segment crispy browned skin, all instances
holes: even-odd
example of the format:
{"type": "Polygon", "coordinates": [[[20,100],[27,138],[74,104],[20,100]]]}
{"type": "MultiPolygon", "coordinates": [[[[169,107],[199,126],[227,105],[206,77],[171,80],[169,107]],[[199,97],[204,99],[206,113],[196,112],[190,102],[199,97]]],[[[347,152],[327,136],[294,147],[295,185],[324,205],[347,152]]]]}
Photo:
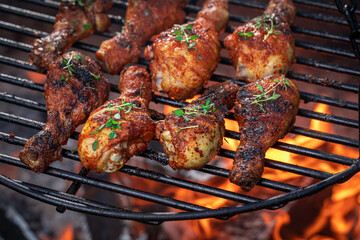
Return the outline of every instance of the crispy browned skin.
{"type": "Polygon", "coordinates": [[[100,32],[108,30],[110,26],[110,21],[105,11],[112,6],[112,0],[92,0],[94,1],[81,0],[84,2],[83,6],[79,5],[78,1],[63,1],[60,5],[52,32],[47,36],[40,39],[36,39],[33,44],[34,48],[29,55],[32,62],[41,71],[46,71],[50,63],[65,52],[70,47],[76,42],[91,35],[96,31],[100,32]]]}
{"type": "Polygon", "coordinates": [[[216,31],[219,32],[224,31],[226,27],[227,23],[229,19],[228,5],[228,1],[222,0],[208,0],[204,2],[202,10],[197,14],[197,19],[204,18],[214,26],[216,31]]]}
{"type": "Polygon", "coordinates": [[[150,37],[170,27],[175,23],[179,23],[183,22],[185,15],[183,8],[184,8],[188,0],[166,0],[162,1],[154,0],[129,0],[127,9],[125,25],[122,32],[116,36],[103,42],[96,54],[98,62],[104,71],[114,74],[118,73],[126,64],[137,61],[140,54],[139,48],[140,49],[150,37]]]}
{"type": "Polygon", "coordinates": [[[86,123],[79,137],[78,148],[79,157],[84,166],[99,173],[104,172],[112,172],[121,168],[133,155],[141,153],[147,149],[147,143],[151,141],[155,133],[156,124],[152,120],[148,111],[148,106],[152,96],[150,84],[150,78],[146,70],[136,66],[132,66],[122,71],[120,78],[119,88],[122,96],[107,102],[92,113],[86,123]],[[97,144],[96,148],[94,144],[97,144]]]}
{"type": "Polygon", "coordinates": [[[110,91],[108,82],[95,62],[86,56],[78,52],[69,52],[60,57],[55,61],[50,64],[44,91],[44,96],[46,100],[47,114],[47,121],[44,128],[39,132],[28,140],[24,148],[20,153],[20,160],[31,168],[35,172],[39,173],[44,171],[46,167],[56,160],[62,160],[61,151],[61,146],[65,144],[70,136],[80,124],[84,123],[87,118],[94,109],[102,104],[107,100],[110,91]]]}
{"type": "Polygon", "coordinates": [[[229,81],[219,86],[212,88],[202,96],[187,106],[173,112],[167,115],[164,121],[159,122],[157,126],[156,136],[160,139],[160,142],[163,146],[164,150],[168,157],[169,165],[174,169],[200,169],[209,162],[220,150],[225,132],[224,120],[224,116],[233,106],[238,86],[229,81]],[[182,110],[185,114],[179,114],[182,110]]]}
{"type": "Polygon", "coordinates": [[[291,0],[271,0],[263,15],[253,19],[245,25],[240,26],[231,34],[226,37],[224,41],[225,48],[230,50],[230,57],[236,70],[236,76],[249,82],[253,82],[264,77],[274,74],[286,74],[294,59],[294,39],[291,33],[290,26],[294,21],[296,10],[291,0]]]}
{"type": "Polygon", "coordinates": [[[234,164],[229,176],[230,181],[242,187],[242,189],[248,191],[260,180],[263,172],[265,152],[281,138],[285,136],[291,126],[294,123],[299,104],[299,93],[295,84],[290,80],[278,75],[273,75],[242,87],[238,93],[235,105],[235,117],[239,125],[240,139],[240,143],[235,155],[234,164]],[[256,95],[262,95],[261,87],[266,97],[260,97],[256,98],[256,95]],[[274,92],[280,96],[266,100],[266,99],[272,97],[274,92]]]}
{"type": "Polygon", "coordinates": [[[218,31],[224,29],[228,20],[227,1],[221,0],[209,0],[204,3],[203,9],[198,14],[196,21],[182,25],[175,25],[170,29],[159,34],[152,45],[147,47],[144,54],[146,58],[150,63],[149,67],[151,72],[152,82],[152,86],[155,91],[163,92],[178,100],[182,100],[193,97],[200,91],[210,78],[220,60],[220,50],[221,46],[218,37],[218,31]]]}

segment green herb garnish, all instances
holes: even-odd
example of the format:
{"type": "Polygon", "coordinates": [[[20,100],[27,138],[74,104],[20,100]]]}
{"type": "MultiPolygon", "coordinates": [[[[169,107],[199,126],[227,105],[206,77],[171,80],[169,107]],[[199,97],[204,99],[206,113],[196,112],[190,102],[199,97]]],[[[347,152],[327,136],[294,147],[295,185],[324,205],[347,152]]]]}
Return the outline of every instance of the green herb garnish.
{"type": "Polygon", "coordinates": [[[96,151],[98,146],[98,140],[95,140],[92,145],[93,152],[94,151],[96,151]]]}
{"type": "Polygon", "coordinates": [[[287,90],[287,86],[291,86],[290,85],[289,81],[282,76],[281,80],[277,79],[279,78],[274,79],[274,82],[278,83],[275,85],[267,91],[265,93],[262,86],[256,83],[257,88],[260,90],[261,94],[253,95],[254,98],[255,96],[255,100],[250,104],[257,104],[263,112],[267,112],[266,111],[264,108],[262,103],[267,101],[274,100],[278,99],[281,95],[276,93],[276,89],[278,85],[283,84],[283,85],[285,88],[285,90],[287,90]],[[272,95],[269,96],[267,95],[271,93],[272,91],[272,95]]]}
{"type": "Polygon", "coordinates": [[[72,86],[68,81],[70,76],[69,75],[66,77],[63,75],[61,75],[61,80],[65,82],[65,84],[67,84],[71,86],[72,86]]]}
{"type": "Polygon", "coordinates": [[[176,137],[180,131],[181,130],[195,128],[199,127],[199,125],[193,125],[193,126],[179,127],[176,133],[176,137]]]}
{"type": "MultiPolygon", "coordinates": [[[[67,59],[63,57],[61,61],[65,63],[65,65],[63,68],[64,70],[67,69],[69,73],[66,77],[62,75],[61,78],[61,80],[63,80],[67,83],[70,76],[71,76],[76,72],[73,66],[74,61],[73,63],[74,56],[79,63],[84,62],[86,62],[86,60],[83,56],[75,54],[75,52],[71,52],[71,57],[68,59],[67,59]]],[[[95,78],[96,80],[100,78],[100,75],[96,75],[90,72],[91,76],[95,78]]],[[[71,85],[70,82],[69,84],[71,85]]]]}
{"type": "MultiPolygon", "coordinates": [[[[72,2],[76,3],[80,6],[83,7],[84,5],[84,4],[83,0],[68,0],[68,2],[72,2]]],[[[86,3],[87,8],[88,7],[92,4],[93,0],[87,0],[86,3]]]]}
{"type": "Polygon", "coordinates": [[[247,40],[247,38],[253,36],[254,34],[254,32],[246,32],[249,27],[245,27],[247,28],[244,28],[243,32],[238,32],[238,35],[244,37],[245,40],[247,40]]]}
{"type": "MultiPolygon", "coordinates": [[[[107,122],[99,126],[99,128],[95,130],[96,131],[90,133],[90,135],[96,134],[104,128],[109,128],[112,130],[109,134],[109,138],[110,140],[115,138],[118,136],[116,132],[115,133],[115,129],[121,129],[121,122],[117,120],[121,120],[121,115],[120,111],[124,109],[125,113],[129,113],[133,108],[138,108],[133,103],[129,102],[127,102],[123,100],[121,104],[122,105],[118,105],[112,106],[111,103],[108,103],[107,108],[104,109],[104,112],[110,111],[110,117],[107,122]],[[113,116],[113,111],[118,111],[114,114],[113,116]]],[[[98,146],[98,142],[97,139],[93,142],[92,147],[95,152],[98,146]]]]}
{"type": "Polygon", "coordinates": [[[211,111],[215,113],[216,110],[215,105],[213,102],[212,104],[210,99],[207,99],[205,105],[195,106],[195,108],[186,108],[174,110],[173,113],[178,116],[180,116],[184,118],[184,120],[188,121],[191,120],[191,116],[194,115],[199,115],[200,113],[205,114],[210,113],[211,111]]]}
{"type": "Polygon", "coordinates": [[[96,75],[91,72],[90,71],[90,75],[96,79],[96,80],[100,78],[100,74],[98,75],[96,75]]]}
{"type": "Polygon", "coordinates": [[[269,36],[269,35],[273,34],[277,35],[282,33],[281,31],[277,31],[278,26],[274,23],[275,19],[269,15],[265,14],[262,16],[256,17],[258,18],[254,20],[256,28],[259,29],[263,28],[267,33],[264,38],[265,41],[269,36]]]}
{"type": "Polygon", "coordinates": [[[85,29],[89,29],[93,26],[89,24],[88,24],[84,24],[83,27],[85,29]]]}
{"type": "Polygon", "coordinates": [[[148,9],[146,8],[145,7],[144,12],[146,17],[149,17],[151,15],[148,9]]]}
{"type": "MultiPolygon", "coordinates": [[[[196,43],[196,42],[193,41],[199,37],[200,36],[195,35],[191,35],[191,29],[193,28],[194,24],[195,23],[192,23],[185,26],[184,26],[177,24],[173,25],[177,28],[173,33],[176,37],[175,36],[175,40],[181,41],[185,41],[187,48],[188,52],[191,49],[193,49],[197,51],[198,53],[198,49],[195,47],[196,43]]],[[[200,60],[203,60],[201,56],[199,55],[196,57],[200,60]]]]}

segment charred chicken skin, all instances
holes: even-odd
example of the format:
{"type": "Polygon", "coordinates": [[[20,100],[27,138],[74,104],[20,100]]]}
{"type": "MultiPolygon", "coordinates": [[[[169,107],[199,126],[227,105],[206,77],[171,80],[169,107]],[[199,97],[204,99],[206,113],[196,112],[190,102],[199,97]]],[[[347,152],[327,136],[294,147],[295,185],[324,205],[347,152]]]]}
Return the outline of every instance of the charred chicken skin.
{"type": "Polygon", "coordinates": [[[230,57],[236,70],[236,76],[249,82],[253,82],[257,80],[273,74],[286,74],[294,59],[294,47],[295,49],[294,39],[291,33],[290,26],[294,20],[296,12],[295,7],[291,0],[271,0],[263,15],[253,19],[245,25],[240,26],[231,34],[225,38],[224,43],[226,49],[230,50],[230,57]]]}
{"type": "Polygon", "coordinates": [[[110,26],[110,21],[105,11],[113,5],[111,0],[65,0],[61,2],[56,18],[52,33],[51,34],[40,39],[36,39],[33,44],[33,49],[29,55],[32,62],[39,70],[45,72],[48,68],[50,63],[61,55],[76,42],[91,35],[96,31],[101,32],[108,30],[110,26]]]}
{"type": "Polygon", "coordinates": [[[284,137],[295,121],[299,105],[299,93],[295,84],[290,80],[281,75],[273,75],[244,86],[238,92],[235,105],[235,117],[239,125],[240,143],[235,155],[234,164],[229,176],[230,181],[242,187],[243,190],[247,191],[253,188],[256,183],[260,180],[264,169],[264,164],[265,152],[279,139],[284,137]]]}
{"type": "Polygon", "coordinates": [[[238,86],[229,81],[219,86],[214,87],[198,99],[185,107],[176,110],[166,116],[165,120],[158,123],[156,131],[156,135],[160,142],[163,146],[164,150],[168,157],[169,165],[174,169],[199,169],[206,165],[218,152],[222,144],[225,131],[223,116],[233,107],[238,86]]]}
{"type": "Polygon", "coordinates": [[[150,37],[170,27],[175,23],[180,23],[184,21],[185,13],[183,9],[188,1],[186,0],[166,0],[162,1],[154,0],[129,0],[127,9],[125,25],[122,32],[116,36],[103,42],[96,54],[98,62],[104,71],[113,74],[118,73],[126,64],[137,61],[140,54],[140,49],[150,37]]]}
{"type": "Polygon", "coordinates": [[[166,93],[170,97],[179,100],[190,98],[197,94],[204,86],[210,78],[220,60],[220,52],[221,46],[218,37],[218,32],[225,28],[229,16],[228,9],[228,3],[224,0],[207,0],[204,4],[202,10],[198,13],[196,21],[182,25],[175,25],[170,29],[159,34],[152,45],[147,47],[144,54],[146,59],[150,62],[149,66],[151,73],[153,90],[166,93]]]}
{"type": "Polygon", "coordinates": [[[75,130],[77,126],[84,123],[87,118],[94,109],[102,104],[107,100],[110,91],[108,82],[95,62],[86,56],[78,52],[70,52],[64,54],[55,61],[50,64],[44,89],[44,96],[46,100],[47,114],[47,121],[44,128],[39,132],[28,140],[24,148],[20,153],[20,160],[28,166],[35,172],[39,173],[44,171],[46,167],[56,160],[62,160],[61,151],[62,145],[66,144],[69,137],[75,130]]]}
{"type": "Polygon", "coordinates": [[[104,172],[112,172],[121,168],[133,155],[141,153],[147,149],[147,143],[151,141],[155,133],[156,124],[152,120],[148,111],[148,106],[152,96],[150,84],[150,78],[146,70],[136,66],[132,66],[122,71],[119,84],[119,88],[121,93],[120,97],[107,102],[93,112],[85,124],[79,137],[78,148],[79,157],[85,168],[93,170],[99,173],[104,172]]]}

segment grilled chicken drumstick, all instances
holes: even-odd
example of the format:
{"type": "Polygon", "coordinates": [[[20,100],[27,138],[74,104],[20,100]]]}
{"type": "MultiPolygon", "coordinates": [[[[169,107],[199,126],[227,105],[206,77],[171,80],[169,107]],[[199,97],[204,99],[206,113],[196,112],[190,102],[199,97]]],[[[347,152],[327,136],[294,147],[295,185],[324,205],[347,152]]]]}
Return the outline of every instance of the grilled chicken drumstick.
{"type": "Polygon", "coordinates": [[[104,71],[114,74],[118,73],[126,64],[137,61],[140,54],[140,49],[150,37],[170,27],[175,23],[179,23],[183,22],[185,15],[183,8],[184,8],[188,0],[165,0],[161,1],[157,0],[129,0],[126,15],[126,21],[122,32],[116,36],[103,42],[96,54],[98,62],[104,71]]]}
{"type": "Polygon", "coordinates": [[[183,100],[192,97],[200,91],[210,78],[220,60],[220,52],[221,46],[218,37],[218,33],[225,28],[229,16],[227,0],[207,0],[204,4],[202,10],[198,13],[196,21],[182,25],[175,25],[170,29],[159,34],[152,45],[147,47],[144,54],[146,58],[150,63],[149,67],[151,72],[152,82],[152,88],[157,91],[163,92],[178,100],[183,100]]]}
{"type": "Polygon", "coordinates": [[[56,18],[52,33],[49,35],[40,39],[36,39],[33,44],[34,48],[29,55],[33,64],[37,66],[40,71],[47,71],[49,64],[61,55],[76,42],[91,35],[96,31],[101,32],[108,30],[110,26],[110,21],[105,11],[112,6],[112,0],[65,0],[61,2],[56,18]]]}
{"type": "Polygon", "coordinates": [[[265,152],[281,138],[284,137],[295,120],[299,104],[299,93],[295,84],[290,80],[279,75],[273,75],[244,86],[238,91],[235,107],[235,117],[239,125],[240,143],[235,155],[234,164],[229,176],[230,181],[242,187],[242,189],[248,191],[260,180],[264,169],[264,162],[265,152]]]}
{"type": "Polygon", "coordinates": [[[85,168],[93,170],[97,172],[112,172],[121,168],[133,155],[141,153],[147,149],[147,143],[151,141],[155,133],[156,124],[152,120],[148,111],[148,106],[152,96],[150,84],[150,78],[146,70],[136,66],[132,66],[123,70],[120,77],[119,88],[121,93],[120,97],[107,102],[93,112],[87,121],[79,137],[78,148],[79,157],[85,168]]]}
{"type": "Polygon", "coordinates": [[[291,0],[271,0],[266,9],[264,15],[253,19],[245,25],[240,26],[231,34],[226,37],[224,41],[225,47],[230,50],[230,57],[236,70],[236,76],[249,82],[253,82],[257,80],[273,74],[286,74],[290,66],[294,59],[294,39],[291,33],[290,26],[294,21],[296,10],[291,0]]]}
{"type": "Polygon", "coordinates": [[[218,153],[222,144],[225,131],[223,116],[233,107],[238,86],[229,81],[221,85],[212,88],[202,96],[185,107],[178,109],[167,115],[164,121],[160,121],[157,126],[156,135],[160,142],[163,146],[164,150],[168,157],[169,165],[174,169],[199,169],[208,163],[210,159],[218,153]]]}
{"type": "Polygon", "coordinates": [[[46,100],[47,114],[47,121],[44,128],[39,132],[28,140],[24,148],[20,153],[20,160],[31,168],[35,172],[39,173],[44,171],[46,167],[56,160],[62,160],[61,151],[61,146],[65,144],[70,136],[80,124],[84,123],[87,118],[94,109],[102,104],[107,100],[110,91],[108,82],[94,61],[78,52],[70,52],[64,54],[55,61],[50,64],[44,89],[44,96],[46,100]]]}

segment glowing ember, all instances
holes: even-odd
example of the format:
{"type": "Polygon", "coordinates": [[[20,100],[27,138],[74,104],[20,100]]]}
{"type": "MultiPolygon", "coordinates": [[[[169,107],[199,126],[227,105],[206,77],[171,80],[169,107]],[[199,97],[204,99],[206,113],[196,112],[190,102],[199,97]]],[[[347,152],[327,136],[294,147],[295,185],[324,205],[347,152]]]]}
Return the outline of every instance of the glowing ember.
{"type": "Polygon", "coordinates": [[[61,234],[57,239],[60,240],[73,240],[74,238],[74,230],[73,226],[69,224],[69,225],[66,226],[61,234]]]}
{"type": "Polygon", "coordinates": [[[46,75],[35,72],[29,71],[26,72],[29,79],[30,80],[36,83],[40,84],[44,83],[46,79],[46,75]]]}
{"type": "MultiPolygon", "coordinates": [[[[326,236],[337,236],[337,239],[347,239],[349,232],[353,236],[358,236],[360,229],[360,222],[356,219],[360,212],[360,183],[360,174],[358,174],[345,183],[336,185],[331,188],[333,194],[325,200],[317,217],[307,227],[300,236],[290,239],[332,239],[320,234],[325,229],[329,227],[332,234],[326,236]]],[[[307,157],[271,148],[266,154],[266,158],[291,164],[332,173],[336,173],[344,170],[348,167],[342,165],[320,160],[315,158],[307,157]]],[[[341,145],[299,135],[292,137],[289,133],[281,142],[312,149],[316,149],[334,154],[345,156],[356,159],[358,156],[358,150],[341,145]]],[[[180,226],[186,228],[184,239],[215,239],[220,236],[222,230],[215,227],[221,225],[222,221],[214,219],[202,219],[200,220],[183,222],[180,226]]],[[[168,193],[173,191],[174,198],[182,200],[213,209],[234,205],[234,203],[230,201],[215,197],[205,197],[201,194],[192,192],[185,189],[170,188],[165,191],[168,193]]],[[[285,239],[282,233],[283,229],[291,226],[292,222],[291,217],[286,210],[282,209],[270,212],[266,210],[262,211],[261,215],[265,223],[269,228],[273,228],[272,239],[285,239]]],[[[277,181],[290,183],[294,182],[299,183],[303,176],[274,169],[266,168],[263,177],[277,181]]],[[[313,130],[329,133],[334,133],[330,123],[312,119],[309,128],[313,130]]],[[[226,179],[219,178],[215,187],[235,192],[241,191],[226,179]]],[[[223,148],[235,151],[239,143],[239,140],[227,139],[224,141],[223,148]]],[[[236,121],[226,119],[226,129],[234,131],[238,131],[238,127],[236,121]]],[[[325,113],[329,113],[328,105],[318,104],[314,110],[316,112],[325,113]]],[[[230,169],[232,161],[228,161],[228,165],[226,168],[230,169]]],[[[171,112],[170,108],[166,106],[164,111],[171,112]]],[[[217,181],[211,181],[210,185],[217,181]]],[[[259,193],[258,189],[254,189],[257,193],[259,193]]],[[[307,185],[310,183],[306,181],[307,185]]],[[[261,191],[267,191],[263,189],[261,191]]]]}

